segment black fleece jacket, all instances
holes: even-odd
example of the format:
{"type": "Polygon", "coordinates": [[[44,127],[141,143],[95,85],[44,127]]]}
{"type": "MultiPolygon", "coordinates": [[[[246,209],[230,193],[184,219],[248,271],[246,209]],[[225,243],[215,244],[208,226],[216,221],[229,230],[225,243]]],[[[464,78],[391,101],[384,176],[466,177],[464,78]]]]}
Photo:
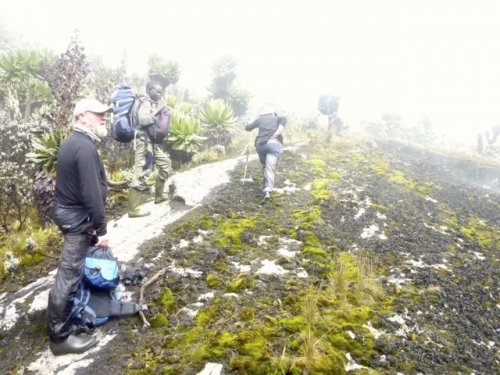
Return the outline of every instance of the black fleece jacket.
{"type": "Polygon", "coordinates": [[[67,209],[73,210],[77,213],[86,214],[97,236],[101,236],[107,234],[107,224],[105,218],[105,203],[107,195],[107,182],[103,165],[94,143],[89,136],[81,132],[75,131],[67,138],[62,143],[59,150],[57,162],[56,183],[54,199],[55,203],[67,209]]]}
{"type": "Polygon", "coordinates": [[[287,122],[287,118],[285,116],[281,116],[274,114],[265,114],[260,116],[251,123],[245,126],[246,131],[250,131],[258,127],[258,134],[255,140],[255,145],[264,144],[271,138],[278,128],[280,124],[284,126],[287,122]]]}

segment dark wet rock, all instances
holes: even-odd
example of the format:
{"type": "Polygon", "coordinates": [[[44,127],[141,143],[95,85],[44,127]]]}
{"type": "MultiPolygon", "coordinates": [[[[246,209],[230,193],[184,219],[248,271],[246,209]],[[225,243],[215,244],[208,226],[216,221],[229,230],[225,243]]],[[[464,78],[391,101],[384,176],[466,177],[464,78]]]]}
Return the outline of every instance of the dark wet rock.
{"type": "Polygon", "coordinates": [[[263,278],[259,278],[256,283],[254,287],[258,290],[263,291],[267,289],[267,283],[265,281],[266,278],[264,277],[263,276],[264,280],[261,279],[263,278]]]}
{"type": "Polygon", "coordinates": [[[121,276],[121,281],[125,286],[132,285],[136,285],[142,283],[143,279],[147,277],[149,273],[149,269],[144,266],[137,268],[128,266],[122,271],[121,276]]]}
{"type": "Polygon", "coordinates": [[[210,260],[215,261],[226,255],[222,250],[214,247],[209,247],[204,250],[204,253],[210,260]]]}
{"type": "Polygon", "coordinates": [[[139,370],[144,368],[145,366],[143,362],[139,361],[136,361],[132,363],[130,367],[132,369],[139,370]]]}
{"type": "Polygon", "coordinates": [[[256,244],[256,241],[252,233],[250,232],[245,231],[240,237],[241,241],[248,244],[256,244]]]}
{"type": "Polygon", "coordinates": [[[276,261],[276,263],[285,269],[290,270],[294,270],[297,268],[297,264],[291,259],[286,257],[280,256],[276,261]]]}

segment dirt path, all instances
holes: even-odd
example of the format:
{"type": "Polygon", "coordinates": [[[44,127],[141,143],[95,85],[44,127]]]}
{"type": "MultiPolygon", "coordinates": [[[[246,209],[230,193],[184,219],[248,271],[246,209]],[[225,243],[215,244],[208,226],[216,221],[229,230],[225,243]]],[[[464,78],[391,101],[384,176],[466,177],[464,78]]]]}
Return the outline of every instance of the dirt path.
{"type": "MultiPolygon", "coordinates": [[[[16,292],[0,294],[0,327],[3,331],[2,337],[2,351],[7,357],[4,365],[11,369],[22,368],[28,364],[31,358],[39,357],[27,367],[28,371],[41,374],[70,373],[79,368],[84,368],[92,361],[88,359],[114,339],[114,334],[101,334],[101,340],[98,346],[92,351],[83,355],[75,355],[55,357],[49,352],[44,324],[48,292],[52,284],[55,270],[16,292]],[[28,342],[36,338],[35,342],[28,342]]],[[[108,230],[114,254],[123,265],[127,264],[137,257],[140,245],[147,241],[156,237],[161,233],[164,227],[176,221],[188,212],[202,203],[210,193],[214,194],[219,186],[230,181],[228,173],[244,158],[240,157],[194,168],[174,176],[178,193],[185,200],[185,204],[174,202],[155,205],[151,202],[143,205],[153,213],[148,217],[130,219],[127,215],[108,224],[108,230]]],[[[254,154],[250,160],[256,159],[254,154]]]]}

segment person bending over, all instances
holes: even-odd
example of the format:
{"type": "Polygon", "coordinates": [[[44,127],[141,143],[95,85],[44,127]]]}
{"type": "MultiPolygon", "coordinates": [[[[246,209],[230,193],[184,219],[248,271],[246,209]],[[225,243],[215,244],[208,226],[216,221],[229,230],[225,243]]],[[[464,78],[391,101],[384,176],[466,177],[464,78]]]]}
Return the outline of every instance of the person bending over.
{"type": "Polygon", "coordinates": [[[283,137],[282,133],[287,122],[287,118],[276,113],[272,112],[261,115],[245,127],[246,131],[251,131],[257,128],[258,133],[255,139],[255,145],[263,170],[263,186],[264,200],[269,200],[273,190],[277,165],[281,152],[281,145],[283,142],[283,137]]]}

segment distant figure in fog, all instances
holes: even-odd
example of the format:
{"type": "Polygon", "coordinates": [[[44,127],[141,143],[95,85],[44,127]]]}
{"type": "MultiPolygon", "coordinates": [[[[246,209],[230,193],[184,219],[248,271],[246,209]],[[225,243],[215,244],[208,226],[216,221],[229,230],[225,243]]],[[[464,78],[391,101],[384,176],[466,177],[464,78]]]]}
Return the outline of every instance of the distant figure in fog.
{"type": "Polygon", "coordinates": [[[255,140],[255,145],[263,170],[263,189],[264,197],[263,201],[269,200],[273,190],[277,165],[281,152],[281,144],[283,144],[283,137],[282,133],[287,120],[286,116],[280,116],[274,112],[262,114],[244,128],[249,131],[258,128],[258,133],[255,140]]]}
{"type": "Polygon", "coordinates": [[[500,134],[500,125],[495,125],[497,126],[494,126],[483,134],[479,133],[478,134],[477,150],[479,153],[483,153],[486,149],[490,148],[495,144],[497,139],[500,134]],[[486,140],[486,144],[485,146],[485,142],[486,140]]]}

